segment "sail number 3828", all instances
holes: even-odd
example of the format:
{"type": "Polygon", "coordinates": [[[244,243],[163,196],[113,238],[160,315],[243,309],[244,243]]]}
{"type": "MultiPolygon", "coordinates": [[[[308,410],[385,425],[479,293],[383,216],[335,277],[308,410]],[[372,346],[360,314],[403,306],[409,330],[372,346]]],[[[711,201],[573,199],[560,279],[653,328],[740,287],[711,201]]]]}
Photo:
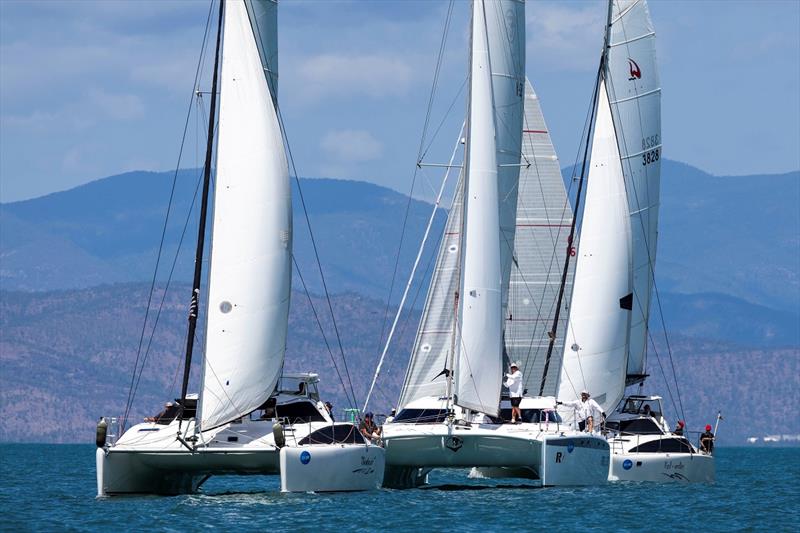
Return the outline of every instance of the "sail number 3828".
{"type": "Polygon", "coordinates": [[[660,158],[660,148],[656,148],[656,149],[646,152],[642,154],[642,165],[645,166],[652,163],[657,162],[660,158]]]}

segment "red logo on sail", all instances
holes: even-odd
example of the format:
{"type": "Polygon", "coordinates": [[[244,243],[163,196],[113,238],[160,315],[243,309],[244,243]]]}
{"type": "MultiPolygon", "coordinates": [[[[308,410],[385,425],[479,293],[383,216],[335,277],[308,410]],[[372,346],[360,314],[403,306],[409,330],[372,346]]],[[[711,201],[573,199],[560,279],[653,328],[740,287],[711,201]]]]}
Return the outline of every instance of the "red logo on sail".
{"type": "Polygon", "coordinates": [[[628,58],[630,70],[630,75],[629,82],[641,78],[641,72],[640,68],[636,62],[632,58],[628,58]]]}

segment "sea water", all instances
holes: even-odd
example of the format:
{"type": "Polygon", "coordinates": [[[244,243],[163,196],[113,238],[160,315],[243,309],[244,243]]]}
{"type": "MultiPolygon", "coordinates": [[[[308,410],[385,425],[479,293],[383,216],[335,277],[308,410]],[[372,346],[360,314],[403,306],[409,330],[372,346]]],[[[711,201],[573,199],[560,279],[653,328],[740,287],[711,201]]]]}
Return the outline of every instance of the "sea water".
{"type": "Polygon", "coordinates": [[[328,531],[453,531],[510,532],[542,530],[565,531],[589,530],[610,531],[800,531],[800,448],[718,448],[716,455],[716,484],[691,484],[616,483],[597,487],[569,488],[541,488],[523,480],[468,480],[466,470],[434,470],[427,488],[407,490],[384,490],[367,493],[303,494],[280,494],[277,476],[211,477],[199,494],[170,497],[151,496],[96,498],[95,447],[88,445],[0,444],[0,529],[7,531],[153,531],[225,530],[313,532],[328,531]]]}

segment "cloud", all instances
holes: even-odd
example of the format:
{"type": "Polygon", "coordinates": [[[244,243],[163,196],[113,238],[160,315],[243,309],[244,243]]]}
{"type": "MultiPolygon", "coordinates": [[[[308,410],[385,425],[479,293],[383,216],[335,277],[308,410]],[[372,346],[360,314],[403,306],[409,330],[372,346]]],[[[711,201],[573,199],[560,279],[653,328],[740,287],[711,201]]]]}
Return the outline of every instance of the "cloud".
{"type": "Polygon", "coordinates": [[[353,162],[360,161],[366,161],[378,159],[383,153],[383,145],[366,130],[360,130],[347,129],[329,131],[324,137],[321,142],[322,149],[336,160],[353,162]]]}
{"type": "Polygon", "coordinates": [[[129,120],[139,118],[144,115],[145,108],[141,99],[137,95],[118,93],[112,93],[103,89],[95,88],[90,90],[89,95],[90,102],[107,117],[116,120],[129,120]]]}
{"type": "Polygon", "coordinates": [[[601,51],[606,12],[602,4],[598,2],[578,7],[574,4],[538,2],[529,2],[526,14],[526,30],[528,45],[527,51],[528,59],[538,64],[543,64],[552,70],[571,71],[580,71],[596,67],[601,51]]]}
{"type": "Polygon", "coordinates": [[[351,55],[330,53],[310,57],[299,62],[294,75],[298,79],[294,82],[308,98],[316,99],[320,97],[364,95],[376,99],[405,95],[412,84],[413,71],[411,64],[404,58],[388,54],[351,55]]]}

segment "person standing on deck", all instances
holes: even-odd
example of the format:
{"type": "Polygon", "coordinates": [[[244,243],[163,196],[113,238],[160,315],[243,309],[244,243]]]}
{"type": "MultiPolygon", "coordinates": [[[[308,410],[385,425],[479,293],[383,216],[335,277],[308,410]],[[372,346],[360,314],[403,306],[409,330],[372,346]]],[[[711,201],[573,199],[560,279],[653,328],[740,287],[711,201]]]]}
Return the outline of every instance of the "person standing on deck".
{"type": "Polygon", "coordinates": [[[581,398],[580,400],[569,401],[565,402],[557,401],[557,405],[564,405],[575,408],[576,413],[576,417],[580,431],[587,431],[591,434],[594,430],[594,422],[596,418],[600,418],[604,419],[606,415],[602,410],[599,404],[594,400],[590,398],[590,394],[586,389],[580,392],[581,398]]]}
{"type": "Polygon", "coordinates": [[[522,374],[519,370],[518,363],[512,363],[510,367],[510,373],[506,374],[507,379],[505,385],[508,387],[510,400],[512,408],[511,418],[512,425],[521,422],[521,412],[520,405],[523,394],[523,387],[522,374]]]}

